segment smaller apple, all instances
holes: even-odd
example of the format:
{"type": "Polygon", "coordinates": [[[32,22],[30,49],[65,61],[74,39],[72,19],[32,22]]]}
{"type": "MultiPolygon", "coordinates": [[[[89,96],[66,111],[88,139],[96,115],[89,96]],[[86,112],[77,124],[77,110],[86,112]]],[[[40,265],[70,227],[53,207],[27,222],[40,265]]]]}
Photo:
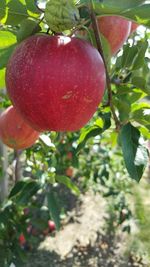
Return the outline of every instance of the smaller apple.
{"type": "Polygon", "coordinates": [[[139,24],[135,22],[132,22],[131,27],[130,34],[134,33],[137,29],[139,26],[139,24]]]}
{"type": "Polygon", "coordinates": [[[73,156],[72,152],[68,152],[67,155],[67,159],[71,160],[73,156]]]}
{"type": "Polygon", "coordinates": [[[74,172],[74,168],[71,166],[67,168],[65,172],[66,175],[70,177],[72,177],[74,172]]]}
{"type": "Polygon", "coordinates": [[[19,242],[20,246],[24,246],[26,244],[26,240],[23,233],[21,234],[20,234],[19,238],[19,242]]]}
{"type": "Polygon", "coordinates": [[[48,226],[51,233],[52,232],[56,230],[56,226],[54,222],[54,221],[49,220],[48,222],[48,226]]]}

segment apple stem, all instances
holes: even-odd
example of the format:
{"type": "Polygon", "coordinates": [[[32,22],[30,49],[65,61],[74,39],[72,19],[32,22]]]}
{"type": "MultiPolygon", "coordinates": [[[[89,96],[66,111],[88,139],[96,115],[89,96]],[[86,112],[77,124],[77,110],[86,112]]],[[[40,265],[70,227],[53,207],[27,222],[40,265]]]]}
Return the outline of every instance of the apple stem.
{"type": "Polygon", "coordinates": [[[111,83],[109,74],[108,70],[107,65],[103,51],[102,43],[100,33],[97,22],[97,19],[94,11],[93,4],[92,0],[90,1],[89,10],[92,23],[92,25],[95,37],[97,46],[97,48],[103,60],[105,68],[106,76],[106,81],[108,93],[108,106],[109,104],[115,123],[117,132],[118,131],[119,131],[121,127],[121,124],[115,112],[115,107],[114,109],[112,98],[112,94],[111,83]]]}

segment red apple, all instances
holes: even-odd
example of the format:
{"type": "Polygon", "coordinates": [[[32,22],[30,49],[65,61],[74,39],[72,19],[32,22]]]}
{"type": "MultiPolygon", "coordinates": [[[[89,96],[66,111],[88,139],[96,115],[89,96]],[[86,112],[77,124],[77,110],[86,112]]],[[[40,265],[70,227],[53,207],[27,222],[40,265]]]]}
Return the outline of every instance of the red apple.
{"type": "Polygon", "coordinates": [[[5,144],[9,147],[16,149],[24,149],[29,147],[33,145],[38,138],[40,133],[36,131],[28,125],[16,110],[13,106],[8,107],[5,111],[1,113],[0,118],[0,138],[4,144],[5,144]]]}
{"type": "Polygon", "coordinates": [[[71,166],[67,168],[65,172],[66,175],[70,177],[72,177],[74,172],[74,168],[71,166]]]}
{"type": "Polygon", "coordinates": [[[74,37],[72,38],[65,36],[51,36],[44,34],[32,36],[25,40],[16,48],[7,65],[6,78],[6,83],[9,95],[14,105],[33,128],[39,131],[51,130],[58,131],[74,131],[78,130],[86,124],[93,115],[102,99],[105,87],[105,71],[102,59],[98,51],[92,45],[85,41],[74,37]]]}
{"type": "Polygon", "coordinates": [[[131,27],[130,34],[131,34],[136,31],[136,30],[139,26],[140,25],[135,22],[131,22],[131,27]]]}
{"type": "Polygon", "coordinates": [[[23,233],[21,235],[20,233],[19,240],[19,244],[22,246],[24,246],[26,242],[26,240],[23,233]]]}
{"type": "Polygon", "coordinates": [[[67,155],[67,159],[71,160],[73,157],[73,156],[72,152],[68,152],[67,155]]]}
{"type": "Polygon", "coordinates": [[[127,39],[130,33],[131,27],[131,22],[121,17],[117,16],[104,16],[102,17],[98,17],[98,24],[100,32],[102,33],[109,43],[112,55],[116,54],[123,45],[127,39]]]}
{"type": "Polygon", "coordinates": [[[51,233],[52,232],[56,230],[56,227],[54,221],[49,220],[48,222],[48,226],[51,233]]]}

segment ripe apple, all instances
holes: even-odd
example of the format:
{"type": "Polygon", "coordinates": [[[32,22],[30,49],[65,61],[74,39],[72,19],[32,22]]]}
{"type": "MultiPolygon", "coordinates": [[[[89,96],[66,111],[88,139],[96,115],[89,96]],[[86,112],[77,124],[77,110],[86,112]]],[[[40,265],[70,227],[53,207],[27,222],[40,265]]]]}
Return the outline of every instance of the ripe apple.
{"type": "Polygon", "coordinates": [[[66,175],[70,177],[72,177],[74,172],[74,168],[71,166],[67,168],[65,172],[66,175]]]}
{"type": "Polygon", "coordinates": [[[131,27],[130,34],[131,34],[136,31],[136,30],[139,26],[140,25],[135,22],[131,22],[131,27]]]}
{"type": "Polygon", "coordinates": [[[23,233],[21,234],[20,234],[19,238],[19,242],[20,246],[24,246],[26,242],[26,240],[23,233]]]}
{"type": "Polygon", "coordinates": [[[72,160],[73,156],[73,153],[71,151],[67,153],[67,158],[68,160],[72,160]]]}
{"type": "Polygon", "coordinates": [[[9,147],[16,149],[24,149],[29,147],[33,145],[38,138],[40,133],[36,131],[28,125],[16,110],[13,106],[9,106],[5,111],[1,113],[0,118],[0,138],[4,144],[5,144],[9,147]]]}
{"type": "Polygon", "coordinates": [[[105,71],[102,59],[98,51],[92,45],[85,41],[75,37],[59,36],[51,36],[44,34],[39,35],[35,35],[28,38],[18,45],[11,57],[7,66],[6,77],[6,83],[9,96],[16,108],[34,129],[41,131],[49,130],[52,131],[74,131],[78,130],[86,124],[90,120],[102,99],[105,87],[105,71]]]}
{"type": "Polygon", "coordinates": [[[117,16],[105,16],[101,17],[97,17],[99,18],[97,19],[100,32],[102,33],[107,40],[110,46],[111,51],[112,55],[116,54],[123,45],[127,39],[130,33],[131,27],[131,22],[121,17],[117,16]]]}
{"type": "Polygon", "coordinates": [[[49,220],[48,222],[48,226],[51,233],[52,232],[56,230],[56,227],[54,221],[49,220]]]}

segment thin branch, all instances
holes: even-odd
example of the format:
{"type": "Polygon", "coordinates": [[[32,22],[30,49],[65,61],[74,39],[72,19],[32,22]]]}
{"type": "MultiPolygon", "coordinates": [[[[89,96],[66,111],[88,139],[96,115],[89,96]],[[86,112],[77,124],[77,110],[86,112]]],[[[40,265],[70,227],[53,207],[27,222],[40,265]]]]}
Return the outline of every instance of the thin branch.
{"type": "Polygon", "coordinates": [[[20,178],[21,169],[20,162],[20,158],[22,151],[23,150],[16,150],[14,151],[16,163],[15,164],[15,182],[16,184],[18,180],[19,181],[21,177],[20,178]]]}
{"type": "Polygon", "coordinates": [[[90,2],[89,8],[92,24],[93,29],[95,36],[97,47],[100,54],[103,60],[105,68],[106,76],[106,81],[108,93],[108,105],[109,105],[116,125],[116,130],[119,130],[121,126],[120,122],[115,112],[114,106],[113,105],[112,96],[111,83],[107,66],[103,51],[102,44],[102,43],[99,30],[96,16],[94,11],[93,6],[92,0],[90,2]]]}

